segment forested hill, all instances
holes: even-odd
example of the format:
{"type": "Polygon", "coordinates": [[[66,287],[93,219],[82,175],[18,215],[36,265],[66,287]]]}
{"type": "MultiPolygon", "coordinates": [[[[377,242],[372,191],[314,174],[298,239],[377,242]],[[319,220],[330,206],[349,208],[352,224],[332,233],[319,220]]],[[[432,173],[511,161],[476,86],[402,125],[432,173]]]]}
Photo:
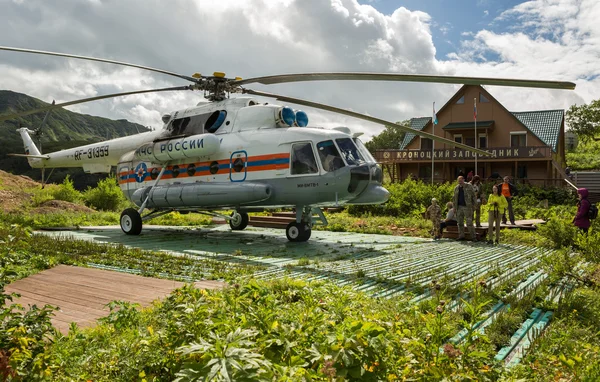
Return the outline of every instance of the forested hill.
{"type": "MultiPolygon", "coordinates": [[[[144,126],[124,120],[115,120],[76,113],[63,109],[57,109],[50,112],[44,128],[44,134],[42,140],[43,152],[49,152],[114,138],[135,134],[149,130],[144,126]]],[[[34,115],[4,121],[0,121],[0,169],[17,174],[27,174],[33,177],[38,178],[31,171],[25,159],[19,158],[7,157],[7,153],[23,153],[23,144],[19,134],[16,130],[21,126],[36,130],[40,125],[46,113],[42,112],[34,115]]],[[[47,103],[27,95],[5,90],[0,90],[0,115],[29,110],[49,105],[47,103]]],[[[39,140],[34,138],[37,145],[39,140]]]]}

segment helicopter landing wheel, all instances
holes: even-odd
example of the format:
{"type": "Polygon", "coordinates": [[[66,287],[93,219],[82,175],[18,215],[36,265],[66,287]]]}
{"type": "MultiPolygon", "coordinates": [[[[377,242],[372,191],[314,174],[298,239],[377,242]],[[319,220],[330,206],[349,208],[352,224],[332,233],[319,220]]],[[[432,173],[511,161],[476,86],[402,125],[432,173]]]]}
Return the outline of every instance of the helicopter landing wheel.
{"type": "Polygon", "coordinates": [[[142,230],[142,219],[140,215],[137,210],[132,208],[128,208],[122,212],[120,219],[120,225],[123,232],[128,235],[139,235],[142,230]]]}
{"type": "Polygon", "coordinates": [[[233,230],[244,230],[247,226],[249,222],[249,217],[247,213],[245,212],[237,213],[239,212],[235,211],[231,213],[231,218],[229,222],[230,228],[233,230]]]}
{"type": "Polygon", "coordinates": [[[305,242],[310,238],[311,234],[311,229],[308,224],[304,223],[290,222],[286,228],[286,235],[289,241],[296,242],[305,242]]]}

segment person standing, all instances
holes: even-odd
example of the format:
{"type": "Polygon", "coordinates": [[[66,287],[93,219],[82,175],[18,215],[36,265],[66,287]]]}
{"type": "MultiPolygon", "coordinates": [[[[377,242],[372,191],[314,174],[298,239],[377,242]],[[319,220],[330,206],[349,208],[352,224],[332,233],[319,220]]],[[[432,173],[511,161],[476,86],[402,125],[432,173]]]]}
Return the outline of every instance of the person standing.
{"type": "Polygon", "coordinates": [[[500,221],[503,214],[508,205],[508,203],[504,195],[500,193],[498,188],[495,184],[492,189],[492,194],[489,195],[488,202],[488,244],[493,244],[493,228],[495,225],[495,230],[496,236],[495,243],[498,244],[500,235],[500,221]]]}
{"type": "Polygon", "coordinates": [[[476,202],[475,195],[473,188],[469,183],[465,183],[464,176],[459,176],[457,180],[458,183],[454,189],[453,202],[456,210],[459,235],[458,240],[465,240],[464,221],[466,219],[467,226],[470,234],[473,241],[477,241],[475,230],[473,224],[473,208],[476,202]]]}
{"type": "Polygon", "coordinates": [[[590,209],[591,204],[588,199],[588,190],[585,188],[578,188],[578,198],[579,200],[577,204],[578,208],[576,215],[573,220],[573,224],[585,233],[587,233],[591,224],[588,214],[590,209]]]}
{"type": "MultiPolygon", "coordinates": [[[[515,220],[512,205],[512,200],[518,193],[517,188],[512,184],[508,181],[510,180],[508,176],[503,177],[503,183],[497,185],[499,192],[504,195],[508,203],[507,211],[508,210],[509,219],[512,225],[515,225],[515,220]]],[[[506,213],[503,213],[502,218],[502,223],[507,225],[506,213]]]]}
{"type": "Polygon", "coordinates": [[[475,219],[475,224],[477,228],[481,227],[481,217],[482,195],[482,186],[479,175],[475,175],[472,179],[471,184],[474,190],[476,199],[476,203],[474,207],[475,219]]]}
{"type": "Polygon", "coordinates": [[[430,219],[433,225],[432,234],[435,240],[439,239],[441,236],[440,227],[441,213],[441,209],[437,202],[437,198],[432,198],[432,203],[427,209],[426,214],[426,218],[430,219]]]}

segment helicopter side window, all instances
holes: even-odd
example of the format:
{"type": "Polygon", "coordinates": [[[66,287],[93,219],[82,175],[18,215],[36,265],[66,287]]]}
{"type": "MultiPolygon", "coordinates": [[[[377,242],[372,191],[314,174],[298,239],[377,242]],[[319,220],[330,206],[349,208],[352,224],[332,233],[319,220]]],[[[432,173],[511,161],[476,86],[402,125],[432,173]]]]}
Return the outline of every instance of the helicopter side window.
{"type": "Polygon", "coordinates": [[[311,143],[297,143],[292,145],[291,160],[291,175],[295,175],[308,174],[318,173],[318,168],[315,157],[312,147],[311,143]]]}
{"type": "Polygon", "coordinates": [[[336,139],[336,142],[340,149],[344,158],[349,165],[359,165],[365,162],[364,158],[355,145],[351,138],[342,138],[340,139],[336,139]]]}
{"type": "Polygon", "coordinates": [[[187,136],[200,134],[204,133],[204,128],[205,124],[209,118],[213,113],[207,114],[195,115],[190,117],[186,117],[173,120],[171,127],[171,136],[178,136],[183,135],[187,136]]]}
{"type": "Polygon", "coordinates": [[[345,164],[341,157],[337,148],[332,140],[327,140],[329,141],[324,141],[317,144],[317,149],[323,168],[326,172],[331,172],[336,170],[345,166],[345,164]]]}

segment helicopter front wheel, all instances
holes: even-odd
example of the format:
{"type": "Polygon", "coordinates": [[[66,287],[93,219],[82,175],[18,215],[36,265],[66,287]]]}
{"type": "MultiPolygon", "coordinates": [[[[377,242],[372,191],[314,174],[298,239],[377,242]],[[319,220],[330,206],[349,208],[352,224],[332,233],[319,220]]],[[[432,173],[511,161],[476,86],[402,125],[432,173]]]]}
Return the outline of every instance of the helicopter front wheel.
{"type": "Polygon", "coordinates": [[[230,228],[233,230],[244,230],[247,226],[249,222],[249,218],[248,213],[244,212],[238,213],[237,211],[233,211],[231,215],[231,219],[229,221],[230,228]]]}
{"type": "Polygon", "coordinates": [[[120,219],[120,225],[123,232],[128,235],[139,235],[142,230],[142,219],[140,215],[136,209],[132,208],[128,208],[122,212],[120,219]]]}
{"type": "Polygon", "coordinates": [[[305,242],[310,238],[311,234],[311,227],[306,223],[290,222],[286,228],[286,235],[289,241],[296,242],[305,242]]]}

